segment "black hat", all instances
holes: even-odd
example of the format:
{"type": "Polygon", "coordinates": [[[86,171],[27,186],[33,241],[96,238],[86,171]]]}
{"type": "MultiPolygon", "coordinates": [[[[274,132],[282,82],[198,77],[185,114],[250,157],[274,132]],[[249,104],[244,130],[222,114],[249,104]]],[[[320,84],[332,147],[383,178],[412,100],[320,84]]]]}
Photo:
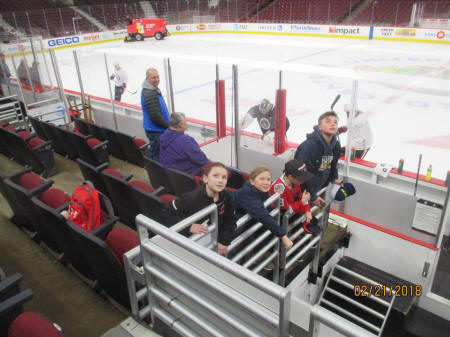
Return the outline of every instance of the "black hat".
{"type": "Polygon", "coordinates": [[[355,194],[356,191],[354,185],[350,183],[344,183],[342,187],[341,186],[334,196],[334,200],[338,201],[342,201],[348,197],[354,194],[355,194]]]}
{"type": "Polygon", "coordinates": [[[287,175],[291,175],[305,182],[313,178],[314,176],[313,174],[307,171],[306,164],[302,161],[298,159],[294,159],[287,162],[286,161],[284,172],[287,175]]]}

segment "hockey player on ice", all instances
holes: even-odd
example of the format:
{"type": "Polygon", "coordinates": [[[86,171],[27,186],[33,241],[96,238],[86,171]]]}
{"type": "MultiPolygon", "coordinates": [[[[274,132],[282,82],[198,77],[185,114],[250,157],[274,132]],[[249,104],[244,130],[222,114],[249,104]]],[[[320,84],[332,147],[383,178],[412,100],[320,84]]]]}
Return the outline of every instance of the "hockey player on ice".
{"type": "MultiPolygon", "coordinates": [[[[251,125],[255,118],[257,119],[260,128],[263,135],[263,141],[268,144],[273,144],[274,140],[274,134],[275,116],[274,105],[267,99],[263,99],[259,105],[256,105],[249,109],[245,117],[241,120],[240,127],[243,130],[247,128],[251,125]]],[[[288,131],[290,124],[288,119],[286,116],[286,132],[288,131]]]]}

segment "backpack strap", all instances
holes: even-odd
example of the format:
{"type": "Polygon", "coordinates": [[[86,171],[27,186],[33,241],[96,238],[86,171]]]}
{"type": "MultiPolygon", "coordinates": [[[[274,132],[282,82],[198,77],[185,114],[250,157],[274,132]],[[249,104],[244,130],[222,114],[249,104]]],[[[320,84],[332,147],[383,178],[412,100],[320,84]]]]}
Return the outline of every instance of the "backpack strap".
{"type": "Polygon", "coordinates": [[[85,184],[89,186],[90,188],[95,189],[95,187],[93,183],[91,181],[87,180],[83,182],[82,185],[83,186],[85,184]]]}

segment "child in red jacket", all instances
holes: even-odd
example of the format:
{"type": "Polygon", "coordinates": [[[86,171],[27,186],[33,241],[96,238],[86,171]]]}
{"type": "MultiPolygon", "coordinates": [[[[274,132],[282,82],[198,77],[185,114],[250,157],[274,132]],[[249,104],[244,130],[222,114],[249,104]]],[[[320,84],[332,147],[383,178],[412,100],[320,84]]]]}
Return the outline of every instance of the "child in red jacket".
{"type": "Polygon", "coordinates": [[[312,234],[314,233],[308,225],[312,219],[312,215],[310,209],[310,207],[308,203],[311,197],[310,193],[306,189],[303,193],[300,185],[314,177],[311,173],[307,171],[305,163],[303,161],[296,159],[288,161],[285,165],[284,174],[273,183],[269,192],[271,194],[278,193],[282,196],[280,198],[281,210],[284,211],[289,210],[289,206],[296,214],[306,214],[306,220],[303,226],[306,233],[312,234]]]}

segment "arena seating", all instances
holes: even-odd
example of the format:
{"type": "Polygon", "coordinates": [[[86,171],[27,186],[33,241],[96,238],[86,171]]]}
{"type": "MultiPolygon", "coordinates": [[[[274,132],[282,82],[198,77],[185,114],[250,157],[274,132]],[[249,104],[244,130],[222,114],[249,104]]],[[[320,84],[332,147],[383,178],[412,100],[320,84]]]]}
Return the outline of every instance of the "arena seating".
{"type": "Polygon", "coordinates": [[[42,240],[47,243],[53,248],[56,248],[56,246],[45,230],[45,224],[41,224],[39,217],[33,207],[31,200],[31,198],[35,196],[39,198],[53,183],[52,180],[44,182],[39,176],[32,172],[28,172],[13,180],[7,178],[4,182],[8,191],[8,192],[19,211],[25,218],[27,229],[33,232],[33,237],[36,242],[40,242],[42,240]]]}
{"type": "Polygon", "coordinates": [[[362,23],[367,24],[375,22],[379,24],[394,25],[403,25],[409,23],[413,4],[418,1],[412,0],[393,1],[387,0],[377,0],[377,1],[368,6],[351,20],[355,23],[362,23]]]}
{"type": "Polygon", "coordinates": [[[337,22],[339,18],[350,12],[353,6],[362,1],[358,0],[332,1],[326,0],[313,1],[305,0],[301,1],[295,0],[277,0],[257,13],[257,21],[262,22],[307,22],[314,23],[337,22]]]}
{"type": "MultiPolygon", "coordinates": [[[[14,127],[10,126],[0,127],[0,141],[6,144],[7,148],[14,160],[23,165],[27,165],[33,168],[35,172],[40,174],[44,177],[48,177],[52,171],[55,164],[51,145],[51,141],[45,141],[40,138],[30,134],[29,137],[24,139],[14,131],[14,127]]],[[[24,130],[16,130],[20,132],[24,130]]]]}

